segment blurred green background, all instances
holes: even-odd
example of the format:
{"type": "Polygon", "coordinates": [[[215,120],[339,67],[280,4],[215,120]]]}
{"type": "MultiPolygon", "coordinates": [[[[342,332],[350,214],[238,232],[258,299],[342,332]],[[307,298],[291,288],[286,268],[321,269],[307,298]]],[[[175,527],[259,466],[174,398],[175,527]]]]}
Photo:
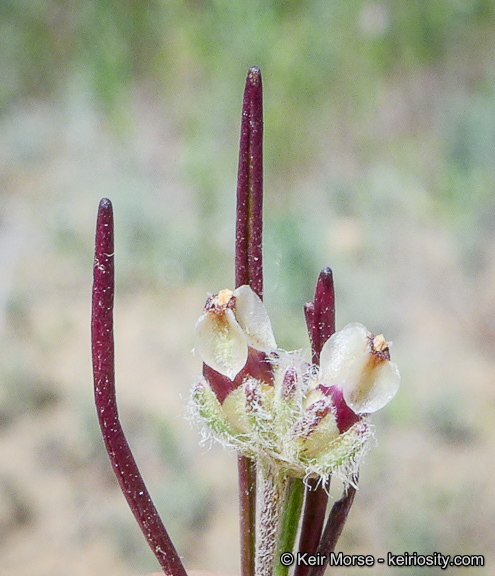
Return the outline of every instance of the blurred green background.
{"type": "MultiPolygon", "coordinates": [[[[201,366],[191,353],[193,328],[207,294],[233,284],[234,202],[241,103],[246,71],[254,63],[262,68],[265,97],[265,298],[280,346],[289,348],[308,346],[301,305],[311,298],[319,270],[330,264],[336,278],[338,327],[357,320],[394,341],[393,358],[401,368],[403,382],[399,396],[376,417],[378,444],[363,466],[358,496],[339,546],[344,552],[383,555],[397,553],[485,554],[486,568],[449,568],[449,574],[489,574],[495,558],[495,359],[495,3],[491,0],[251,0],[123,0],[119,1],[0,0],[0,248],[0,572],[14,576],[103,575],[126,576],[157,568],[119,492],[103,449],[92,404],[89,331],[93,236],[98,199],[109,196],[115,208],[117,285],[116,314],[117,370],[121,417],[145,477],[187,566],[238,571],[236,457],[214,446],[209,452],[197,445],[198,436],[185,419],[188,391],[201,366]]],[[[406,568],[403,575],[440,574],[439,569],[406,568]]],[[[376,566],[373,575],[389,574],[386,567],[376,566]]],[[[352,576],[364,570],[341,569],[352,576]]]]}

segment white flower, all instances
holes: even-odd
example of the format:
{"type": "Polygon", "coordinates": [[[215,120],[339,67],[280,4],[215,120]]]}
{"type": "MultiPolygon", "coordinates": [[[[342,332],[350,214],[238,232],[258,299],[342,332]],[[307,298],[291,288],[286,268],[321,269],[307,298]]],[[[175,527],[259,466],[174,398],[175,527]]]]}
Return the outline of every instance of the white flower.
{"type": "Polygon", "coordinates": [[[400,380],[397,366],[390,361],[389,345],[382,335],[374,336],[361,324],[350,324],[335,334],[324,344],[320,357],[320,368],[317,372],[301,352],[286,352],[277,348],[270,321],[263,303],[248,286],[242,286],[234,291],[224,290],[208,298],[203,314],[197,322],[195,332],[196,348],[206,365],[233,381],[242,370],[242,378],[238,378],[224,397],[219,397],[214,374],[201,377],[193,389],[191,408],[193,416],[201,421],[213,436],[224,445],[233,447],[245,456],[275,465],[289,476],[327,478],[330,474],[338,476],[347,484],[353,482],[363,456],[370,446],[374,431],[366,415],[383,407],[397,392],[400,380]],[[259,378],[258,369],[267,362],[266,354],[270,354],[269,363],[270,379],[259,378]]]}
{"type": "Polygon", "coordinates": [[[385,406],[396,394],[399,388],[400,380],[400,375],[396,364],[390,361],[389,344],[382,335],[374,336],[360,323],[351,323],[333,335],[323,346],[320,358],[320,383],[327,387],[336,386],[342,390],[345,402],[357,414],[366,414],[375,412],[385,406]]]}
{"type": "Polygon", "coordinates": [[[277,348],[270,320],[263,302],[248,285],[243,285],[233,291],[226,289],[222,290],[216,295],[209,297],[206,303],[204,312],[198,320],[195,327],[195,348],[201,357],[204,363],[232,380],[246,364],[248,356],[248,347],[268,353],[277,348]]]}

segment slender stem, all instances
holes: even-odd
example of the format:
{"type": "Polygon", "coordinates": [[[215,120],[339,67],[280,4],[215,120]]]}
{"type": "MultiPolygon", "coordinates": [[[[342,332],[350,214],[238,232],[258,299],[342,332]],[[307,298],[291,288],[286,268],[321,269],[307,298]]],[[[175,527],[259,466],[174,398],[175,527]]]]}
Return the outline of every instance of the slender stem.
{"type": "MultiPolygon", "coordinates": [[[[336,544],[342,532],[357,491],[356,487],[350,485],[342,497],[333,506],[330,512],[318,549],[319,554],[324,555],[328,558],[331,553],[335,551],[336,544]]],[[[325,566],[321,567],[314,567],[310,569],[309,576],[322,576],[325,570],[325,566]]],[[[357,484],[357,477],[355,481],[357,484]]]]}
{"type": "Polygon", "coordinates": [[[239,493],[240,521],[241,570],[241,576],[254,576],[255,552],[256,499],[256,465],[253,460],[239,455],[238,460],[239,493]]]}
{"type": "Polygon", "coordinates": [[[287,476],[277,467],[272,466],[268,461],[260,460],[258,464],[258,485],[259,521],[259,533],[256,543],[255,570],[256,576],[274,576],[274,567],[277,562],[275,557],[281,525],[281,514],[286,495],[288,480],[287,476]]]}
{"type": "MultiPolygon", "coordinates": [[[[323,528],[328,500],[328,492],[330,485],[330,476],[323,486],[314,479],[308,479],[305,497],[305,502],[299,542],[299,551],[302,553],[306,552],[310,555],[314,555],[318,548],[323,528]]],[[[299,565],[295,567],[294,576],[307,576],[310,571],[310,567],[303,565],[299,565]]]]}
{"type": "Polygon", "coordinates": [[[173,576],[187,576],[185,569],[159,515],[142,478],[125,436],[119,420],[116,397],[115,380],[113,322],[114,286],[114,241],[112,204],[107,198],[100,201],[97,221],[91,327],[95,402],[100,426],[108,455],[121,489],[148,543],[165,574],[173,576]]]}
{"type": "Polygon", "coordinates": [[[294,547],[295,540],[299,523],[304,495],[304,484],[302,479],[296,478],[291,478],[288,483],[287,490],[284,502],[278,547],[273,574],[275,576],[287,576],[289,568],[288,566],[283,566],[280,561],[280,555],[286,552],[292,552],[294,547]]]}
{"type": "MultiPolygon", "coordinates": [[[[242,113],[237,191],[235,270],[235,287],[247,284],[262,298],[263,292],[262,242],[263,148],[262,80],[259,68],[253,66],[248,72],[245,88],[242,113]]],[[[254,461],[240,455],[238,459],[239,481],[241,545],[241,576],[255,576],[255,558],[256,484],[256,467],[254,461]]]]}
{"type": "MultiPolygon", "coordinates": [[[[317,283],[314,301],[305,305],[305,314],[312,350],[312,360],[314,364],[319,364],[321,350],[324,344],[335,331],[335,298],[332,272],[330,268],[326,268],[321,271],[317,283]]],[[[306,491],[305,506],[302,520],[299,544],[299,551],[314,555],[318,548],[323,527],[328,500],[328,493],[330,482],[330,478],[323,484],[310,478],[306,491]]],[[[311,567],[300,565],[295,568],[294,576],[308,576],[311,567]]]]}

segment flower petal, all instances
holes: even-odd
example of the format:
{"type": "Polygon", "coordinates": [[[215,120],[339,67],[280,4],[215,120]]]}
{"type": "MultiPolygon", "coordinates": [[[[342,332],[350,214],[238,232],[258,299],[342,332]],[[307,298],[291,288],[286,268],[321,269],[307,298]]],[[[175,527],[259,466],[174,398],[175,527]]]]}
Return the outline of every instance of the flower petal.
{"type": "Polygon", "coordinates": [[[247,338],[249,346],[258,350],[268,353],[276,349],[277,347],[270,320],[266,309],[263,303],[256,293],[247,285],[242,285],[234,291],[235,303],[235,316],[239,324],[243,330],[247,338]]]}
{"type": "Polygon", "coordinates": [[[233,380],[246,363],[248,356],[248,348],[245,334],[235,318],[232,310],[226,310],[223,314],[205,313],[198,319],[195,328],[195,348],[205,363],[218,372],[233,380]]]}
{"type": "Polygon", "coordinates": [[[371,340],[373,335],[360,323],[351,323],[333,335],[323,346],[320,359],[320,384],[326,387],[335,386],[342,389],[344,400],[355,414],[366,414],[374,412],[385,406],[397,393],[400,383],[400,376],[397,366],[389,360],[388,344],[381,334],[371,340]]]}
{"type": "Polygon", "coordinates": [[[328,386],[340,384],[346,376],[346,372],[357,358],[366,352],[368,343],[368,331],[361,323],[350,323],[341,330],[333,334],[327,342],[323,346],[320,357],[320,379],[322,384],[328,386]]]}
{"type": "Polygon", "coordinates": [[[365,414],[372,413],[384,407],[396,394],[399,388],[400,382],[400,374],[396,364],[387,360],[380,363],[371,370],[369,368],[369,360],[364,356],[354,363],[342,387],[344,398],[348,406],[357,414],[365,414]]]}

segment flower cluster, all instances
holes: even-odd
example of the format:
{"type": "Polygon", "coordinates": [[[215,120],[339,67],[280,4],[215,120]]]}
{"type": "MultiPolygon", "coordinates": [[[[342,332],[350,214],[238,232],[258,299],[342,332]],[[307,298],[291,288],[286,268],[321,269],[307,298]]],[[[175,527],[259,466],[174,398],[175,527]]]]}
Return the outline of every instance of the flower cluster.
{"type": "Polygon", "coordinates": [[[232,290],[224,290],[208,298],[204,310],[195,327],[195,348],[204,362],[203,376],[194,386],[192,396],[193,411],[217,440],[236,449],[243,455],[268,461],[288,476],[301,478],[314,477],[326,478],[331,474],[339,476],[347,483],[351,483],[373,434],[367,415],[385,406],[396,394],[400,381],[398,367],[390,361],[389,344],[382,335],[372,335],[362,324],[352,323],[332,335],[322,346],[319,367],[312,365],[301,352],[286,352],[277,347],[270,320],[264,304],[248,285],[232,290]]]}

